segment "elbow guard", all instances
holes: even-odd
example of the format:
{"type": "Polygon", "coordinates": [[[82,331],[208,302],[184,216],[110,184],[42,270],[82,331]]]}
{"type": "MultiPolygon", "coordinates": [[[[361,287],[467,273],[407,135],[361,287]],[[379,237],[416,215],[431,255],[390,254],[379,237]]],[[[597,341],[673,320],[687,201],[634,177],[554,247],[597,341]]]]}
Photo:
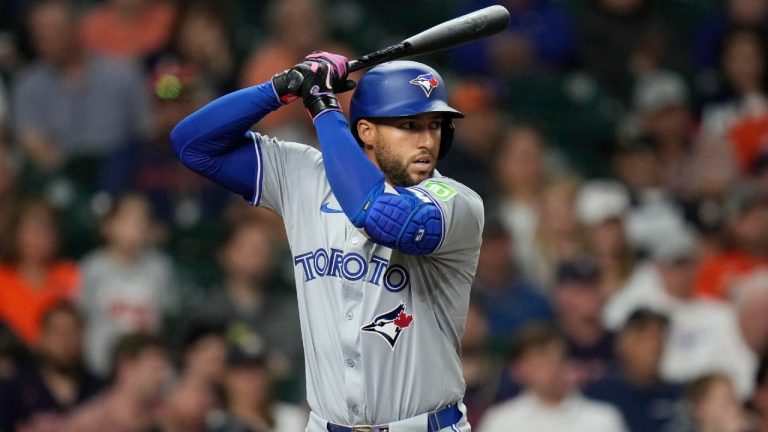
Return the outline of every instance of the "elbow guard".
{"type": "Polygon", "coordinates": [[[379,244],[398,250],[409,255],[424,255],[432,253],[440,246],[443,236],[443,218],[440,209],[434,204],[430,202],[423,202],[407,190],[398,188],[401,194],[397,195],[384,193],[375,200],[367,216],[364,226],[366,232],[372,240],[379,244]]]}

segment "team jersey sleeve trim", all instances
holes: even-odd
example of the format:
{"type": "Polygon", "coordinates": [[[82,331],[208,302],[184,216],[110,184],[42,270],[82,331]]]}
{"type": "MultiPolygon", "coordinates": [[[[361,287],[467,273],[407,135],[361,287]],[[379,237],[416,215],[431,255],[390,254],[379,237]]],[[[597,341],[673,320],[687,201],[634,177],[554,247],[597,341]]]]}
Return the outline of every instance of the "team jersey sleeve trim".
{"type": "Polygon", "coordinates": [[[251,202],[253,206],[259,206],[261,201],[263,186],[263,175],[264,167],[260,139],[253,131],[248,131],[254,143],[255,151],[255,163],[256,165],[254,182],[254,196],[251,202]]]}
{"type": "Polygon", "coordinates": [[[446,232],[446,222],[445,214],[442,208],[432,196],[424,189],[418,186],[414,186],[408,189],[410,189],[418,191],[422,194],[438,209],[442,223],[441,224],[441,229],[440,238],[438,243],[433,252],[433,253],[439,250],[442,245],[445,238],[446,232]]]}

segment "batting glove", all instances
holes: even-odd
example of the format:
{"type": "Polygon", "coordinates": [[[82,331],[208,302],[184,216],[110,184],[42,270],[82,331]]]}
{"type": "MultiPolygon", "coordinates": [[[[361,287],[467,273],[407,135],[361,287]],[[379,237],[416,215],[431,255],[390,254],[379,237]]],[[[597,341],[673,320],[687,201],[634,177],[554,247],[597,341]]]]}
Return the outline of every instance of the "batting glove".
{"type": "Polygon", "coordinates": [[[291,68],[273,76],[272,81],[278,97],[283,105],[291,102],[299,97],[303,97],[303,90],[304,78],[322,70],[324,74],[326,69],[329,71],[330,85],[324,86],[330,89],[329,92],[340,93],[354,89],[355,82],[347,79],[348,74],[346,57],[340,55],[322,51],[315,51],[304,58],[302,62],[291,68]],[[326,65],[328,68],[319,68],[319,65],[326,65]]]}

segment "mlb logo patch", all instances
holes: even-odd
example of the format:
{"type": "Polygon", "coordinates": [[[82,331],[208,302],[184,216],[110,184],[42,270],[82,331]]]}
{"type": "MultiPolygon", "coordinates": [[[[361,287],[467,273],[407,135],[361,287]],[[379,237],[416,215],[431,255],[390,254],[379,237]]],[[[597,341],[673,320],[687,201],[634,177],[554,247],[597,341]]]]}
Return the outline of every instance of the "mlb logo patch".
{"type": "Polygon", "coordinates": [[[416,78],[410,81],[410,83],[419,87],[424,91],[426,96],[429,97],[433,89],[439,86],[440,84],[436,77],[432,73],[420,75],[416,78]]]}

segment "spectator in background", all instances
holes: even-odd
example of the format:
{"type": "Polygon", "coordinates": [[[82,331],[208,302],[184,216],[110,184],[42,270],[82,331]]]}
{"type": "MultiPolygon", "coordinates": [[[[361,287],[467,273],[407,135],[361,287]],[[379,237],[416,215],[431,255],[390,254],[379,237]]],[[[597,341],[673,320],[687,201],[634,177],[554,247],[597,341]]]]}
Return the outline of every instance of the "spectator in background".
{"type": "Polygon", "coordinates": [[[218,419],[210,428],[214,432],[246,431],[257,432],[300,432],[305,430],[309,414],[300,407],[274,401],[273,389],[273,372],[270,368],[268,360],[270,356],[265,350],[260,338],[253,334],[243,334],[232,341],[227,358],[227,370],[225,380],[226,415],[218,419]]]}
{"type": "Polygon", "coordinates": [[[162,411],[160,423],[158,430],[164,432],[210,432],[209,419],[214,411],[216,399],[210,387],[199,381],[193,380],[183,380],[177,383],[165,401],[162,411]]]}
{"type": "Polygon", "coordinates": [[[105,242],[104,246],[90,253],[82,260],[83,282],[79,305],[87,320],[86,335],[86,356],[89,364],[99,375],[105,375],[109,368],[109,353],[112,346],[122,335],[138,331],[159,332],[163,329],[164,319],[176,309],[174,277],[171,261],[164,253],[152,247],[152,211],[146,198],[138,194],[127,194],[117,199],[103,219],[102,232],[105,242]]]}
{"type": "Polygon", "coordinates": [[[581,228],[578,222],[574,209],[574,203],[579,190],[580,183],[578,178],[570,176],[559,176],[548,181],[541,193],[541,199],[536,236],[535,281],[549,292],[556,277],[556,269],[558,262],[576,257],[583,252],[584,245],[581,228]]]}
{"type": "Polygon", "coordinates": [[[720,253],[709,257],[701,263],[696,280],[695,292],[700,297],[728,300],[736,297],[741,286],[749,280],[750,276],[768,269],[768,194],[750,183],[743,183],[733,187],[723,203],[724,225],[723,235],[725,242],[723,249],[720,253]]]}
{"type": "Polygon", "coordinates": [[[650,138],[655,145],[658,160],[661,166],[661,174],[664,187],[675,197],[682,198],[689,194],[692,168],[690,164],[693,134],[692,113],[689,104],[688,86],[679,74],[669,71],[654,71],[641,76],[635,83],[633,109],[642,129],[650,138]]]}
{"type": "Polygon", "coordinates": [[[94,7],[83,19],[79,27],[80,36],[86,49],[101,54],[114,57],[140,61],[149,55],[157,52],[165,48],[169,42],[176,13],[176,6],[170,1],[134,0],[105,0],[94,7]]]}
{"type": "Polygon", "coordinates": [[[588,382],[602,377],[608,370],[614,358],[614,335],[602,327],[601,315],[605,297],[600,288],[600,270],[596,261],[591,256],[582,256],[559,262],[557,267],[553,300],[555,308],[555,321],[566,343],[568,360],[569,380],[580,388],[588,382]]]}
{"type": "Polygon", "coordinates": [[[499,189],[499,195],[496,199],[499,206],[501,220],[513,239],[514,260],[525,279],[535,280],[536,254],[535,235],[539,222],[539,212],[541,193],[549,175],[546,160],[547,145],[543,132],[531,125],[517,125],[509,128],[505,131],[501,142],[495,152],[493,169],[494,177],[499,189]]]}
{"type": "Polygon", "coordinates": [[[61,431],[70,432],[97,432],[107,430],[141,432],[149,432],[157,427],[164,397],[164,390],[171,376],[171,365],[165,344],[158,338],[145,333],[131,333],[121,337],[116,344],[111,357],[112,371],[112,382],[102,395],[98,396],[74,411],[61,431]]]}
{"type": "Polygon", "coordinates": [[[496,2],[485,0],[474,0],[465,6],[464,14],[494,4],[500,4],[510,11],[510,23],[505,32],[491,39],[485,39],[453,50],[454,66],[460,74],[480,74],[497,77],[509,74],[541,72],[557,73],[571,64],[573,60],[575,35],[573,19],[565,8],[558,3],[548,0],[507,0],[496,2]]]}
{"type": "MultiPolygon", "coordinates": [[[[498,390],[499,378],[502,373],[503,364],[494,353],[502,348],[490,342],[488,318],[483,307],[474,300],[470,300],[465,328],[461,341],[462,371],[466,386],[466,392],[463,400],[467,408],[467,419],[472,424],[477,424],[487,408],[491,405],[498,390]]],[[[519,390],[515,387],[514,391],[519,390]]]]}
{"type": "MultiPolygon", "coordinates": [[[[9,246],[11,233],[10,228],[12,221],[16,202],[21,194],[18,185],[18,175],[17,164],[9,146],[5,146],[0,143],[0,200],[3,204],[0,208],[0,251],[7,250],[9,246]]],[[[0,138],[1,143],[3,138],[0,138]]]]}
{"type": "Polygon", "coordinates": [[[756,377],[756,383],[755,390],[752,396],[751,405],[760,422],[761,431],[768,430],[768,351],[766,351],[761,360],[756,377]]]}
{"type": "Polygon", "coordinates": [[[768,55],[764,38],[760,33],[750,28],[733,28],[725,35],[720,56],[720,91],[704,105],[701,117],[701,145],[712,146],[722,146],[735,162],[735,166],[742,175],[748,175],[760,153],[768,136],[768,96],[765,91],[768,80],[768,55]]]}
{"type": "Polygon", "coordinates": [[[230,22],[230,12],[226,3],[216,2],[212,0],[194,0],[185,4],[174,26],[172,38],[168,48],[151,60],[155,69],[170,64],[186,63],[199,71],[198,84],[215,97],[229,93],[237,89],[237,67],[232,38],[232,26],[230,22]]]}
{"type": "Polygon", "coordinates": [[[575,211],[580,222],[584,226],[587,247],[587,251],[596,258],[599,266],[600,288],[604,296],[608,298],[617,292],[625,283],[634,266],[634,255],[627,238],[625,223],[625,218],[629,208],[629,197],[627,191],[620,183],[610,180],[594,180],[584,184],[578,194],[575,205],[575,211]]]}
{"type": "Polygon", "coordinates": [[[577,38],[579,42],[577,48],[578,62],[609,94],[626,102],[629,101],[633,81],[642,74],[663,67],[678,70],[683,69],[688,60],[681,54],[685,52],[680,45],[680,38],[673,33],[673,29],[654,12],[652,0],[589,0],[581,12],[577,25],[577,38]]]}
{"type": "Polygon", "coordinates": [[[611,300],[606,307],[604,321],[608,328],[616,329],[621,327],[633,310],[645,307],[667,314],[670,320],[669,333],[662,361],[662,378],[674,382],[684,382],[703,374],[718,371],[726,372],[731,378],[740,398],[745,398],[751,391],[756,363],[755,355],[746,344],[740,331],[734,308],[729,304],[695,298],[693,289],[698,260],[696,240],[691,230],[670,231],[651,251],[651,262],[637,267],[626,287],[611,300]]]}
{"type": "MultiPolygon", "coordinates": [[[[182,327],[204,323],[223,323],[229,332],[253,334],[264,338],[263,342],[273,357],[272,361],[278,366],[277,372],[281,380],[301,380],[303,368],[303,347],[301,342],[297,300],[293,291],[274,283],[274,246],[266,226],[254,219],[245,219],[234,223],[226,234],[223,245],[219,252],[218,257],[223,275],[220,286],[213,287],[207,294],[191,303],[182,323],[182,327]]],[[[303,392],[299,385],[296,392],[303,392]]]]}
{"type": "Polygon", "coordinates": [[[222,388],[226,365],[227,344],[226,329],[216,324],[199,323],[193,328],[186,329],[187,334],[183,336],[183,346],[181,350],[180,368],[181,374],[180,380],[198,381],[212,389],[218,390],[222,388]]]}
{"type": "Polygon", "coordinates": [[[703,21],[693,36],[692,52],[697,69],[706,71],[717,67],[718,61],[718,51],[712,48],[722,46],[725,37],[730,28],[739,27],[748,27],[756,29],[759,33],[764,35],[768,33],[768,8],[764,0],[724,0],[719,8],[714,11],[710,17],[703,21]]]}
{"type": "Polygon", "coordinates": [[[521,329],[516,338],[513,349],[513,366],[517,376],[525,390],[523,394],[511,400],[490,408],[477,429],[481,432],[513,432],[520,431],[559,432],[565,430],[572,432],[617,432],[626,430],[619,412],[607,404],[590,401],[571,389],[566,376],[566,345],[562,337],[550,326],[533,325],[521,329]]]}
{"type": "Polygon", "coordinates": [[[139,71],[127,65],[86,53],[78,41],[75,29],[75,15],[68,1],[44,0],[34,4],[29,14],[31,40],[38,57],[15,81],[13,92],[14,120],[13,125],[18,142],[34,168],[48,173],[62,167],[68,159],[76,157],[104,157],[113,155],[147,132],[149,115],[146,87],[139,71]]]}
{"type": "MultiPolygon", "coordinates": [[[[319,0],[285,0],[272,3],[265,22],[270,24],[270,36],[251,53],[250,57],[243,66],[240,81],[241,87],[256,85],[271,79],[275,70],[289,69],[299,61],[309,52],[319,49],[341,54],[351,58],[355,57],[348,48],[331,39],[327,33],[329,26],[325,23],[324,8],[319,0]],[[301,22],[301,31],[297,31],[296,24],[301,22]]],[[[283,137],[288,141],[313,143],[317,141],[311,126],[306,120],[305,109],[298,104],[291,104],[259,121],[259,126],[270,135],[283,137]]],[[[351,96],[348,92],[339,97],[342,108],[347,113],[351,96]]],[[[353,73],[350,78],[356,80],[359,75],[353,73]]]]}
{"type": "Polygon", "coordinates": [[[604,377],[588,385],[584,391],[586,396],[598,400],[611,404],[621,411],[630,432],[680,432],[684,421],[683,392],[680,386],[665,382],[660,376],[660,364],[667,337],[668,321],[666,316],[652,310],[640,308],[632,312],[622,327],[616,340],[617,367],[604,377]]]}
{"type": "Polygon", "coordinates": [[[57,217],[53,208],[44,199],[30,198],[20,204],[13,219],[9,233],[12,237],[7,259],[0,266],[0,319],[30,347],[34,347],[39,341],[42,318],[46,310],[61,300],[73,300],[77,298],[80,281],[80,271],[76,263],[66,260],[56,259],[59,247],[57,217]]]}
{"type": "Polygon", "coordinates": [[[522,325],[534,321],[546,321],[552,319],[553,311],[548,299],[538,288],[522,280],[516,272],[511,252],[512,248],[510,243],[514,241],[499,221],[489,217],[484,226],[482,244],[473,289],[474,299],[486,314],[490,341],[495,344],[505,344],[522,325]]]}
{"type": "Polygon", "coordinates": [[[768,351],[768,320],[765,315],[768,310],[768,271],[763,271],[755,274],[742,284],[733,301],[737,315],[740,330],[745,342],[751,351],[759,355],[768,351]]]}
{"type": "MultiPolygon", "coordinates": [[[[160,63],[152,73],[150,80],[153,96],[153,132],[151,138],[137,147],[135,164],[125,176],[131,179],[130,184],[134,189],[142,191],[150,201],[159,219],[167,225],[178,230],[188,230],[217,219],[230,196],[224,193],[211,182],[191,172],[179,162],[169,143],[169,133],[177,123],[210,100],[213,92],[206,88],[199,70],[194,65],[170,61],[160,63]]],[[[182,255],[188,252],[180,250],[178,254],[182,255]]]]}
{"type": "Polygon", "coordinates": [[[749,432],[755,430],[739,400],[728,376],[716,373],[704,375],[696,379],[689,385],[688,398],[692,408],[694,430],[698,432],[749,432]]]}
{"type": "Polygon", "coordinates": [[[48,310],[42,320],[42,328],[40,342],[37,346],[38,359],[21,367],[11,380],[4,394],[0,393],[0,429],[5,430],[44,431],[60,428],[65,414],[95,395],[101,390],[102,382],[88,371],[82,364],[82,333],[84,323],[76,308],[71,303],[59,303],[48,310]]]}
{"type": "Polygon", "coordinates": [[[503,129],[503,113],[499,105],[498,95],[489,81],[471,80],[452,86],[451,103],[457,109],[465,114],[460,127],[456,129],[453,144],[450,151],[439,163],[441,174],[455,179],[468,186],[484,199],[489,198],[494,192],[493,187],[491,162],[494,145],[500,140],[503,129]]]}

